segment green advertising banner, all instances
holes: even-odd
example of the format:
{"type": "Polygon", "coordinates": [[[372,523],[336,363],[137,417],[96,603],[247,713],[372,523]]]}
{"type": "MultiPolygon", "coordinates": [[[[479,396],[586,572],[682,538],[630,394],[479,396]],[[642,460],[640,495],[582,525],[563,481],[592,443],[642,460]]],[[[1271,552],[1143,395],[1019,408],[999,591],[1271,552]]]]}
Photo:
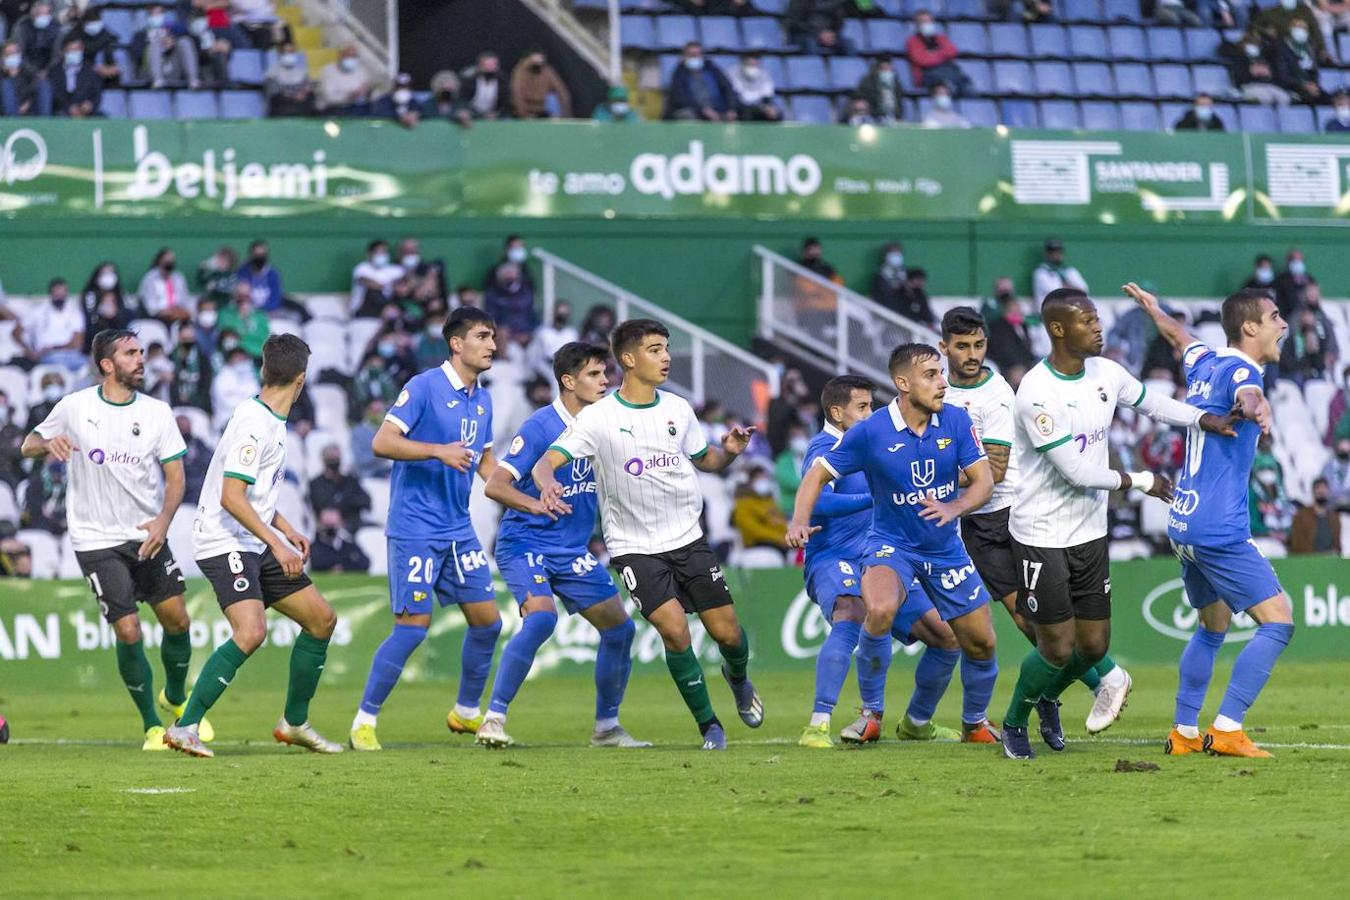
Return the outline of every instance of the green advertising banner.
{"type": "MultiPolygon", "coordinates": [[[[119,685],[112,636],[83,582],[9,581],[0,600],[0,686],[7,690],[110,689],[119,685]]],[[[1123,663],[1173,663],[1197,624],[1196,613],[1186,604],[1176,562],[1164,559],[1113,564],[1113,655],[1123,663]]],[[[728,571],[739,614],[751,639],[756,669],[811,672],[828,628],[803,590],[800,570],[728,571]]],[[[1276,560],[1275,567],[1293,602],[1297,632],[1287,656],[1305,660],[1345,659],[1350,646],[1350,561],[1328,558],[1276,560]]],[[[326,576],[316,581],[339,614],[324,679],[335,686],[357,687],[364,682],[373,652],[391,629],[384,580],[361,576],[326,576]]],[[[589,672],[598,647],[598,633],[580,617],[562,616],[554,637],[540,650],[532,677],[589,672]]],[[[437,613],[427,642],[410,661],[405,678],[457,680],[464,621],[456,611],[447,609],[437,613]]],[[[230,631],[204,581],[190,583],[189,609],[193,619],[194,671],[204,663],[205,651],[228,639],[230,631]]],[[[298,628],[282,617],[269,615],[269,638],[245,670],[253,683],[285,683],[289,650],[298,628]]],[[[665,674],[661,638],[651,627],[639,619],[633,652],[635,671],[665,674]]],[[[1006,614],[995,610],[1002,666],[1016,666],[1027,646],[1006,614]]],[[[695,621],[693,646],[710,670],[720,663],[717,647],[695,621]]],[[[1253,636],[1256,624],[1239,615],[1228,638],[1228,652],[1253,636]]],[[[520,624],[504,590],[499,596],[506,622],[502,644],[520,624]]],[[[147,646],[157,646],[161,637],[145,613],[147,646]]],[[[896,654],[899,661],[916,656],[922,647],[909,647],[896,654]]]]}
{"type": "Polygon", "coordinates": [[[367,216],[451,215],[604,218],[771,218],[1138,223],[1290,222],[1328,224],[1350,221],[1350,139],[1244,135],[937,130],[910,128],[671,124],[655,123],[621,127],[594,122],[488,123],[465,130],[438,121],[407,130],[393,123],[363,120],[231,122],[8,120],[0,125],[0,217],[113,216],[200,216],[281,217],[330,213],[367,216]]]}

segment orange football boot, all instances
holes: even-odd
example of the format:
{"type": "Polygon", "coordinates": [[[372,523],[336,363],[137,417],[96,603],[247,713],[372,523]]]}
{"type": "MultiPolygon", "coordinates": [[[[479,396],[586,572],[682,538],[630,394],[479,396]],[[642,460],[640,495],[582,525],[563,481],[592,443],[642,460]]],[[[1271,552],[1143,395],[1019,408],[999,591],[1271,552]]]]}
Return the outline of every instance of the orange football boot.
{"type": "Polygon", "coordinates": [[[1269,758],[1273,755],[1258,747],[1242,730],[1232,731],[1220,731],[1211,726],[1206,732],[1203,739],[1203,748],[1205,752],[1217,756],[1228,756],[1252,758],[1269,758]]]}
{"type": "Polygon", "coordinates": [[[962,722],[962,730],[961,743],[993,744],[1001,743],[1002,737],[994,724],[987,720],[975,725],[962,722]]]}
{"type": "Polygon", "coordinates": [[[1205,749],[1204,742],[1200,736],[1190,738],[1182,735],[1174,726],[1165,741],[1164,748],[1166,755],[1182,755],[1201,752],[1205,749]]]}

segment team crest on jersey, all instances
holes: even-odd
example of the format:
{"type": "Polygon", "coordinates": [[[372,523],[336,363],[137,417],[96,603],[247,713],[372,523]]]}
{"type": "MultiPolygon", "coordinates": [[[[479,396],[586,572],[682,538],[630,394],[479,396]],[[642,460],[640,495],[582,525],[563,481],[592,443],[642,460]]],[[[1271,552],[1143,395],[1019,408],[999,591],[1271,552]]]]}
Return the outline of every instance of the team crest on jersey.
{"type": "Polygon", "coordinates": [[[480,416],[484,414],[485,410],[482,405],[476,405],[476,414],[480,416]]]}
{"type": "Polygon", "coordinates": [[[1250,373],[1249,369],[1245,367],[1241,367],[1234,371],[1233,380],[1236,383],[1240,383],[1246,380],[1250,373]]]}
{"type": "Polygon", "coordinates": [[[1098,386],[1098,391],[1099,397],[1102,402],[1108,402],[1108,396],[1105,390],[1100,386],[1098,386]]]}
{"type": "Polygon", "coordinates": [[[139,436],[141,432],[139,422],[133,422],[131,431],[132,431],[133,436],[139,436]]]}
{"type": "Polygon", "coordinates": [[[426,592],[418,591],[413,591],[413,602],[420,602],[426,600],[428,596],[426,592]]]}
{"type": "Polygon", "coordinates": [[[508,455],[515,455],[519,453],[523,450],[525,442],[524,441],[523,436],[517,435],[513,440],[510,446],[508,455]]]}
{"type": "Polygon", "coordinates": [[[239,455],[239,460],[241,464],[247,467],[252,465],[256,459],[257,449],[254,445],[248,444],[240,448],[239,455]]]}
{"type": "Polygon", "coordinates": [[[673,437],[677,435],[677,430],[675,424],[672,420],[668,420],[668,434],[673,437]]]}
{"type": "Polygon", "coordinates": [[[1188,367],[1192,366],[1207,352],[1208,348],[1201,344],[1195,344],[1184,354],[1184,364],[1188,367]]]}
{"type": "Polygon", "coordinates": [[[408,390],[404,389],[400,393],[394,405],[396,408],[405,406],[410,399],[410,394],[408,390]]]}
{"type": "Polygon", "coordinates": [[[936,443],[939,451],[945,450],[952,442],[952,438],[938,438],[936,443]]]}
{"type": "Polygon", "coordinates": [[[1033,421],[1036,429],[1038,433],[1045,437],[1049,437],[1054,432],[1054,423],[1052,417],[1046,413],[1042,413],[1037,415],[1033,421]]]}

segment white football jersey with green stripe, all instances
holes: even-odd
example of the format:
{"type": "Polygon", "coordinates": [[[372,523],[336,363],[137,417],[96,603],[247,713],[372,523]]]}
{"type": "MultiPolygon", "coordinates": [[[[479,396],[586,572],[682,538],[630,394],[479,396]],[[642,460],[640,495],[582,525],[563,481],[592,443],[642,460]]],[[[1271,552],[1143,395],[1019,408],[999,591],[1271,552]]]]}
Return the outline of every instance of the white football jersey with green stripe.
{"type": "Polygon", "coordinates": [[[246,497],[263,522],[270,526],[276,511],[280,481],[284,471],[286,440],[286,419],[277,415],[258,398],[254,397],[239,405],[230,419],[213,455],[201,492],[194,528],[194,559],[202,560],[235,551],[261,553],[266,546],[236,519],[222,508],[221,499],[225,478],[237,479],[246,483],[246,497]]]}
{"type": "Polygon", "coordinates": [[[976,385],[965,387],[951,382],[945,400],[947,404],[961,406],[967,410],[980,438],[981,444],[1009,447],[1009,460],[1004,480],[995,484],[990,500],[971,514],[987,514],[1002,510],[1012,505],[1018,480],[1017,456],[1012,450],[1015,442],[1014,411],[1015,396],[1011,387],[1001,375],[986,369],[976,385]]]}

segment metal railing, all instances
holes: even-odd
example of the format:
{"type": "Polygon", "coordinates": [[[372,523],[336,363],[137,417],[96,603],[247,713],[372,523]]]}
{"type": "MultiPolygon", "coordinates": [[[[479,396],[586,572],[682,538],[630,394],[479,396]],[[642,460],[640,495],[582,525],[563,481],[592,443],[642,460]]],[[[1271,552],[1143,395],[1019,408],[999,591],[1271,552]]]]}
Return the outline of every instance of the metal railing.
{"type": "Polygon", "coordinates": [[[400,70],[398,23],[399,0],[301,0],[300,6],[310,13],[311,21],[337,33],[327,35],[326,39],[331,46],[337,41],[354,43],[367,64],[373,64],[393,82],[400,70]]]}
{"type": "Polygon", "coordinates": [[[921,342],[937,345],[939,334],[821,276],[758,244],[753,249],[761,264],[761,287],[758,308],[758,332],[764,339],[786,344],[816,358],[820,367],[838,374],[857,373],[886,386],[891,382],[887,366],[892,349],[904,342],[921,342]]]}
{"type": "Polygon", "coordinates": [[[645,316],[658,320],[670,330],[670,350],[672,358],[669,386],[698,406],[715,398],[730,411],[754,423],[763,415],[763,402],[778,394],[779,374],[772,365],[721,337],[677,315],[545,250],[535,248],[532,255],[543,264],[542,285],[545,321],[551,321],[556,303],[563,299],[571,305],[574,323],[581,323],[594,306],[605,304],[614,310],[617,323],[636,316],[645,316]]]}
{"type": "Polygon", "coordinates": [[[570,0],[521,0],[551,27],[565,42],[603,78],[616,85],[621,82],[621,57],[618,51],[618,0],[611,1],[610,26],[613,35],[608,42],[603,40],[579,21],[572,11],[570,0]]]}

